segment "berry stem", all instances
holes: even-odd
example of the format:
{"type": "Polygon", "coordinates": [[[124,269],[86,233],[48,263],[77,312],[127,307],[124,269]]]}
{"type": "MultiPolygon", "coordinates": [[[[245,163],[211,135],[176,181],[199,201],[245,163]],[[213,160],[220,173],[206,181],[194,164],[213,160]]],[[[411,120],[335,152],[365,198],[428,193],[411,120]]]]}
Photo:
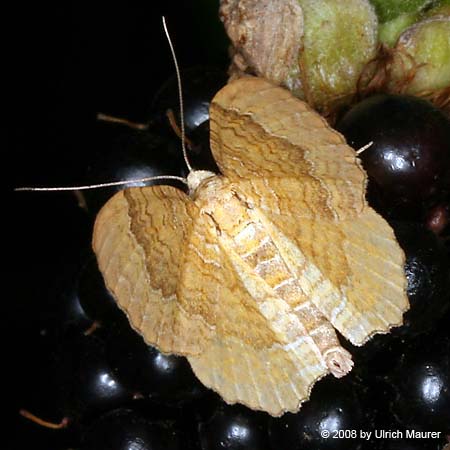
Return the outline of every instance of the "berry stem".
{"type": "Polygon", "coordinates": [[[83,334],[86,336],[92,335],[98,328],[101,328],[101,323],[97,321],[94,321],[90,327],[85,330],[83,334]]]}
{"type": "Polygon", "coordinates": [[[67,427],[69,423],[69,419],[66,417],[63,418],[60,423],[55,423],[44,420],[38,417],[27,410],[23,409],[22,408],[19,412],[20,415],[29,420],[41,426],[51,429],[63,429],[67,427]]]}
{"type": "MultiPolygon", "coordinates": [[[[166,113],[169,123],[171,127],[177,136],[181,139],[182,139],[182,133],[180,128],[177,123],[174,113],[172,109],[168,109],[166,113]]],[[[192,141],[186,136],[184,136],[184,137],[185,142],[190,150],[193,146],[192,141]]]]}
{"type": "Polygon", "coordinates": [[[127,126],[133,129],[140,130],[140,131],[149,129],[148,128],[148,124],[139,123],[133,122],[123,118],[120,118],[102,113],[97,113],[97,120],[106,122],[122,124],[127,126]]]}

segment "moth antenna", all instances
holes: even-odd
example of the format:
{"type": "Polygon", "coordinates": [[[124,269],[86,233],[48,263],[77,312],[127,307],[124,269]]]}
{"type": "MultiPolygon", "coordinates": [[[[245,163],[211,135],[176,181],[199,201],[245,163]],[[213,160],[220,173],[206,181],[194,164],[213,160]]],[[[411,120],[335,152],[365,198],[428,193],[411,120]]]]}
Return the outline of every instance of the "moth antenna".
{"type": "Polygon", "coordinates": [[[175,52],[166,24],[165,18],[163,15],[162,19],[164,31],[170,48],[175,68],[177,80],[179,97],[180,117],[181,139],[182,153],[183,151],[183,157],[189,171],[190,172],[194,171],[188,160],[185,142],[186,140],[185,132],[184,113],[183,102],[182,87],[180,71],[175,52]]]}
{"type": "MultiPolygon", "coordinates": [[[[181,141],[181,131],[176,121],[175,115],[172,109],[169,108],[166,112],[166,116],[169,121],[170,125],[172,129],[181,141]]],[[[186,144],[188,148],[193,148],[194,145],[190,139],[185,135],[184,139],[185,141],[185,146],[186,144]]]]}
{"type": "MultiPolygon", "coordinates": [[[[165,176],[159,176],[149,177],[138,179],[126,180],[88,185],[74,186],[46,187],[21,187],[13,189],[16,191],[76,191],[93,189],[116,186],[134,183],[143,183],[156,180],[177,180],[189,186],[187,178],[169,175],[165,176]]],[[[173,45],[169,34],[164,15],[162,19],[164,31],[170,48],[175,68],[177,80],[179,98],[180,116],[181,142],[183,157],[186,165],[190,173],[195,172],[189,162],[186,149],[186,142],[184,116],[184,112],[181,77],[178,63],[173,45]]],[[[111,122],[120,123],[139,130],[147,129],[148,125],[134,123],[125,119],[113,117],[105,114],[99,113],[96,119],[111,122]]]]}
{"type": "Polygon", "coordinates": [[[361,149],[356,150],[356,154],[359,155],[367,149],[373,145],[373,141],[370,141],[369,143],[360,148],[361,149]]]}
{"type": "Polygon", "coordinates": [[[94,189],[108,187],[117,186],[134,183],[143,183],[156,180],[176,180],[181,182],[187,185],[187,180],[182,177],[170,175],[163,175],[159,176],[155,176],[138,179],[123,180],[114,182],[103,183],[90,185],[55,187],[21,187],[13,189],[16,191],[73,191],[94,189]]]}

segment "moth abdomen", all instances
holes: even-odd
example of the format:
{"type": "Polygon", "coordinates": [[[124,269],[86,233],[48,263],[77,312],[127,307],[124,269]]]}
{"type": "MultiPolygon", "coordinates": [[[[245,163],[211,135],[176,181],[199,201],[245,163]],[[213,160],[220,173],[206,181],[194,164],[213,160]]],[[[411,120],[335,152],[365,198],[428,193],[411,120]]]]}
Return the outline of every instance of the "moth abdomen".
{"type": "MultiPolygon", "coordinates": [[[[266,320],[268,325],[277,336],[278,344],[290,348],[307,339],[321,361],[337,378],[349,372],[352,366],[351,355],[340,346],[334,328],[328,320],[311,301],[307,292],[303,289],[289,261],[285,261],[282,241],[273,239],[269,221],[261,221],[262,212],[256,209],[249,210],[242,199],[237,196],[231,196],[225,204],[216,204],[216,209],[213,214],[221,230],[219,243],[230,259],[238,276],[250,294],[253,304],[247,307],[255,307],[266,320]],[[239,212],[239,220],[233,220],[233,215],[227,215],[227,211],[239,212]]],[[[299,259],[298,264],[308,265],[304,259],[299,259]]],[[[300,268],[302,274],[308,267],[300,268]]]]}

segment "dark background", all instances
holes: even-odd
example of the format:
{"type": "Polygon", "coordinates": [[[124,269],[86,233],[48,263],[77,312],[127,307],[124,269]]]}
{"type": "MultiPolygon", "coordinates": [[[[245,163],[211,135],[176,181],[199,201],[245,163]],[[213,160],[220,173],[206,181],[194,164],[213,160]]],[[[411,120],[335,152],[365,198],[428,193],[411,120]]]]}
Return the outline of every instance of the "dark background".
{"type": "MultiPolygon", "coordinates": [[[[22,432],[23,420],[17,412],[27,398],[27,390],[35,381],[40,368],[47,363],[36,350],[35,343],[46,333],[45,324],[58,320],[62,287],[77,269],[81,255],[88,250],[92,224],[78,208],[74,195],[70,193],[44,193],[14,192],[12,188],[20,186],[68,186],[88,182],[84,175],[93,155],[103,143],[98,138],[96,112],[102,112],[142,122],[148,120],[152,99],[162,83],[175,73],[169,47],[163,32],[161,17],[165,15],[181,68],[207,64],[225,68],[227,63],[226,38],[217,14],[218,1],[205,0],[177,1],[120,2],[116,5],[110,2],[61,2],[56,6],[42,2],[33,5],[18,3],[4,17],[2,44],[3,64],[3,108],[6,137],[2,145],[3,171],[6,187],[4,192],[3,237],[7,251],[4,255],[6,288],[3,292],[3,366],[6,373],[2,398],[5,414],[6,441],[13,443],[22,432]]],[[[1,448],[11,448],[6,443],[1,448]]]]}
{"type": "Polygon", "coordinates": [[[161,17],[165,15],[181,68],[204,64],[226,65],[226,39],[217,13],[218,1],[204,0],[172,1],[121,2],[120,6],[95,2],[85,8],[74,2],[64,2],[56,7],[46,5],[18,7],[11,17],[4,45],[8,61],[4,68],[11,79],[4,86],[11,102],[6,112],[12,128],[11,140],[8,144],[8,151],[19,166],[14,168],[15,181],[21,183],[59,181],[66,185],[76,174],[73,166],[83,166],[82,156],[89,153],[89,137],[96,112],[101,111],[142,121],[146,119],[153,96],[162,82],[175,73],[168,45],[163,32],[161,17]]]}

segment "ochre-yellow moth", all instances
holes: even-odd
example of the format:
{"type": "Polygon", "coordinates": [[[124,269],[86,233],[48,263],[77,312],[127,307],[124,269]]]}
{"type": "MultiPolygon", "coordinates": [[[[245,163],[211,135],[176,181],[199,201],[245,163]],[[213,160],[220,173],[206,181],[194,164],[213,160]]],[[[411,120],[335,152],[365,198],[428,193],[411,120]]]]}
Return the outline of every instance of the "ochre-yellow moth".
{"type": "Polygon", "coordinates": [[[340,346],[335,329],[355,345],[362,345],[376,333],[384,333],[401,324],[403,313],[409,308],[403,269],[404,256],[389,225],[365,201],[366,177],[355,152],[321,117],[287,91],[259,78],[245,77],[228,84],[213,99],[210,111],[211,149],[222,174],[192,171],[188,177],[190,195],[170,186],[156,186],[127,189],[116,194],[101,210],[95,224],[93,246],[107,286],[127,315],[132,326],[150,344],[162,351],[186,356],[198,378],[230,403],[238,402],[276,416],[288,411],[295,412],[308,397],[315,382],[329,372],[338,377],[347,374],[353,366],[350,354],[340,346]]]}

